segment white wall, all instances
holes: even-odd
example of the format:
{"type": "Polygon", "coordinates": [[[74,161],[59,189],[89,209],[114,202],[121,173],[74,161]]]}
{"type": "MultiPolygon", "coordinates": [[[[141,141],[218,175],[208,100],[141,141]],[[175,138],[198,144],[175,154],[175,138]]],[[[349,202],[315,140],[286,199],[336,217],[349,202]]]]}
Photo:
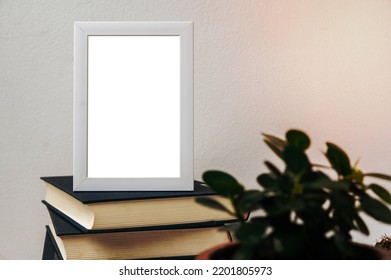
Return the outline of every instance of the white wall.
{"type": "MultiPolygon", "coordinates": [[[[0,190],[0,258],[15,259],[40,259],[44,235],[44,225],[50,220],[41,202],[44,194],[39,176],[72,175],[73,21],[81,20],[194,20],[195,31],[195,177],[200,179],[202,172],[208,169],[222,169],[232,173],[248,187],[256,187],[255,177],[264,170],[262,163],[265,159],[274,159],[261,140],[260,131],[281,135],[290,127],[305,129],[312,137],[313,144],[311,152],[319,162],[323,162],[321,155],[326,140],[334,141],[344,147],[354,159],[360,157],[363,170],[391,173],[391,129],[389,123],[391,116],[391,2],[387,0],[370,1],[342,0],[327,1],[195,0],[74,1],[48,0],[26,1],[0,0],[0,190]]],[[[384,233],[391,233],[391,227],[371,222],[371,237],[356,239],[371,244],[384,233]]]]}

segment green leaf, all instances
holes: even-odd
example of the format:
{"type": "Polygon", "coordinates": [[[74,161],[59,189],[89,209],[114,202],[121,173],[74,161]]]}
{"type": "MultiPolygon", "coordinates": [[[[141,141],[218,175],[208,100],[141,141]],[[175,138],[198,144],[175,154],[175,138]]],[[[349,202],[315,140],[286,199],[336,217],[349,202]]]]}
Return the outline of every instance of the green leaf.
{"type": "Polygon", "coordinates": [[[306,243],[305,236],[303,233],[303,229],[299,226],[291,226],[285,231],[281,231],[273,233],[273,242],[274,248],[279,255],[284,259],[294,259],[303,256],[305,249],[306,243]]]}
{"type": "Polygon", "coordinates": [[[382,222],[389,224],[391,224],[391,210],[385,205],[379,201],[367,195],[363,195],[360,197],[361,205],[362,209],[369,215],[375,219],[382,222]]]}
{"type": "Polygon", "coordinates": [[[333,237],[333,240],[336,246],[339,250],[339,251],[348,256],[353,256],[354,254],[354,248],[351,243],[349,238],[348,238],[343,234],[337,231],[333,237]]]}
{"type": "Polygon", "coordinates": [[[237,260],[252,260],[255,252],[256,248],[252,246],[244,246],[242,245],[236,250],[232,257],[232,259],[237,260]]]}
{"type": "Polygon", "coordinates": [[[264,162],[267,167],[274,175],[279,176],[281,175],[281,173],[277,167],[275,165],[268,161],[266,161],[264,162]]]}
{"type": "Polygon", "coordinates": [[[277,137],[268,134],[264,134],[263,132],[264,141],[269,148],[280,158],[283,159],[282,152],[283,154],[283,150],[284,150],[287,143],[283,140],[277,137]]]}
{"type": "Polygon", "coordinates": [[[270,174],[264,173],[257,177],[257,181],[260,185],[266,189],[273,189],[278,187],[278,183],[277,182],[270,174]]]}
{"type": "Polygon", "coordinates": [[[261,217],[262,216],[254,216],[256,217],[252,217],[250,221],[254,223],[264,223],[269,224],[269,218],[265,216],[261,217]]]}
{"type": "Polygon", "coordinates": [[[352,171],[350,163],[350,160],[346,153],[339,147],[336,145],[331,143],[327,143],[327,147],[328,147],[326,154],[327,159],[328,159],[331,165],[336,171],[338,174],[344,176],[349,175],[353,172],[352,171]]]}
{"type": "Polygon", "coordinates": [[[331,181],[331,179],[324,173],[320,171],[313,171],[302,175],[300,181],[304,184],[305,184],[318,181],[323,180],[331,181]]]}
{"type": "Polygon", "coordinates": [[[264,141],[269,148],[281,159],[283,159],[283,150],[281,150],[277,147],[275,146],[270,142],[266,140],[264,140],[264,141]]]}
{"type": "Polygon", "coordinates": [[[328,214],[324,208],[323,210],[322,204],[317,204],[313,201],[309,201],[303,208],[303,209],[297,212],[298,217],[302,220],[306,228],[312,232],[324,233],[330,230],[332,222],[328,214]]]}
{"type": "Polygon", "coordinates": [[[258,204],[262,201],[265,196],[262,192],[255,190],[247,190],[249,191],[245,191],[238,196],[235,200],[235,203],[239,209],[243,212],[248,212],[256,209],[257,204],[258,204]]]}
{"type": "Polygon", "coordinates": [[[333,191],[331,196],[331,200],[333,204],[334,207],[343,211],[346,212],[348,211],[353,213],[355,212],[355,208],[354,204],[355,204],[354,196],[349,194],[349,193],[342,190],[340,191],[333,191]]]}
{"type": "Polygon", "coordinates": [[[298,130],[289,130],[286,134],[286,138],[289,144],[290,145],[295,147],[303,151],[304,151],[309,148],[310,144],[310,140],[308,136],[303,132],[298,130]]]}
{"type": "Polygon", "coordinates": [[[213,209],[224,211],[232,215],[233,216],[235,216],[235,214],[233,213],[222,204],[219,202],[211,198],[205,197],[197,197],[196,200],[196,202],[213,209]]]}
{"type": "Polygon", "coordinates": [[[365,223],[359,215],[356,215],[354,219],[354,222],[358,230],[362,233],[366,235],[369,235],[369,230],[365,223]]]}
{"type": "Polygon", "coordinates": [[[347,191],[349,188],[349,183],[341,181],[335,181],[329,178],[327,175],[320,171],[313,171],[315,172],[308,173],[303,176],[301,181],[304,186],[305,189],[312,190],[319,190],[323,189],[336,190],[342,190],[347,191]]]}
{"type": "Polygon", "coordinates": [[[328,179],[323,178],[323,179],[316,180],[311,182],[308,182],[304,183],[304,187],[308,189],[315,190],[324,189],[335,190],[348,191],[349,187],[349,185],[347,182],[339,181],[335,181],[328,179]]]}
{"type": "Polygon", "coordinates": [[[267,213],[268,217],[276,216],[287,213],[291,210],[287,200],[281,197],[265,197],[262,202],[262,207],[267,213]]]}
{"type": "Polygon", "coordinates": [[[334,209],[333,216],[332,218],[341,229],[341,232],[348,232],[355,227],[353,220],[356,214],[355,203],[354,197],[345,191],[333,191],[331,198],[331,205],[334,209]]]}
{"type": "Polygon", "coordinates": [[[239,193],[243,191],[244,189],[234,177],[227,173],[220,171],[208,171],[203,174],[203,178],[204,182],[212,188],[215,192],[224,196],[230,197],[239,193]]]}
{"type": "Polygon", "coordinates": [[[366,173],[368,174],[364,174],[364,176],[372,177],[380,179],[382,179],[386,180],[391,181],[391,176],[389,175],[378,173],[366,173]]]}
{"type": "Polygon", "coordinates": [[[283,151],[287,143],[283,140],[277,137],[273,136],[272,135],[263,133],[264,139],[265,140],[269,142],[280,150],[283,151]]]}
{"type": "Polygon", "coordinates": [[[312,164],[313,167],[316,167],[326,169],[333,169],[329,166],[328,166],[321,164],[312,164]]]}
{"type": "Polygon", "coordinates": [[[255,245],[259,243],[262,239],[267,227],[267,224],[262,222],[250,222],[242,224],[236,232],[236,238],[242,242],[246,245],[255,245]]]}
{"type": "Polygon", "coordinates": [[[303,194],[302,196],[306,205],[306,208],[319,207],[320,207],[324,204],[327,199],[329,199],[330,195],[329,193],[322,190],[306,190],[303,194]]]}
{"type": "Polygon", "coordinates": [[[370,184],[369,187],[374,193],[384,201],[388,203],[389,204],[391,204],[391,194],[384,188],[379,185],[375,184],[370,184]]]}
{"type": "Polygon", "coordinates": [[[286,164],[288,169],[295,174],[305,173],[311,169],[311,166],[307,157],[305,153],[301,150],[295,147],[291,146],[287,146],[283,152],[284,160],[286,164]]]}

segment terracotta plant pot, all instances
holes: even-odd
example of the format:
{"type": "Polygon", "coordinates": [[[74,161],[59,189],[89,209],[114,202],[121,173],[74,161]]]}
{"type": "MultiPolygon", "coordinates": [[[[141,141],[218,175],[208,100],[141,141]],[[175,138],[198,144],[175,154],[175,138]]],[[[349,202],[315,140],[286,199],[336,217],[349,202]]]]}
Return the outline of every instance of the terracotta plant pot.
{"type": "Polygon", "coordinates": [[[238,243],[234,242],[228,242],[213,247],[199,254],[195,259],[198,260],[213,260],[226,259],[230,257],[239,245],[238,243]]]}
{"type": "MultiPolygon", "coordinates": [[[[239,243],[236,242],[224,243],[211,248],[201,253],[194,259],[199,260],[222,260],[231,259],[232,254],[233,254],[239,245],[239,243]]],[[[367,245],[355,243],[357,250],[357,258],[353,259],[370,260],[391,260],[391,250],[387,250],[367,245]]]]}

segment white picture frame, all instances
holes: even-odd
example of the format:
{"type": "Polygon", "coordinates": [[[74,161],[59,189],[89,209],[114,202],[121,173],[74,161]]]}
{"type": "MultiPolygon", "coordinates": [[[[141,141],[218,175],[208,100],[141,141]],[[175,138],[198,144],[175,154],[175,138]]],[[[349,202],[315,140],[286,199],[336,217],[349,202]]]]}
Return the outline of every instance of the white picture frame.
{"type": "Polygon", "coordinates": [[[193,191],[193,23],[189,21],[175,22],[74,22],[74,114],[73,191],[193,191]]]}

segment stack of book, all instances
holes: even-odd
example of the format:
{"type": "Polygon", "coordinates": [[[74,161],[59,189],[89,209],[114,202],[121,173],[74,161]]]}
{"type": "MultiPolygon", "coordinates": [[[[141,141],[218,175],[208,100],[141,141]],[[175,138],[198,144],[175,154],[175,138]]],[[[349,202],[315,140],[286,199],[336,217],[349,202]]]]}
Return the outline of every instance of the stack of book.
{"type": "Polygon", "coordinates": [[[224,229],[224,224],[236,221],[233,217],[224,212],[206,207],[197,203],[195,199],[200,196],[213,197],[230,209],[232,208],[228,200],[215,194],[212,190],[199,181],[194,181],[194,191],[144,192],[117,192],[113,191],[105,192],[73,192],[73,176],[62,176],[60,177],[44,177],[40,178],[45,182],[46,194],[43,202],[47,207],[51,220],[51,224],[47,225],[43,259],[174,259],[190,259],[205,250],[215,245],[231,241],[230,233],[224,229]]]}

